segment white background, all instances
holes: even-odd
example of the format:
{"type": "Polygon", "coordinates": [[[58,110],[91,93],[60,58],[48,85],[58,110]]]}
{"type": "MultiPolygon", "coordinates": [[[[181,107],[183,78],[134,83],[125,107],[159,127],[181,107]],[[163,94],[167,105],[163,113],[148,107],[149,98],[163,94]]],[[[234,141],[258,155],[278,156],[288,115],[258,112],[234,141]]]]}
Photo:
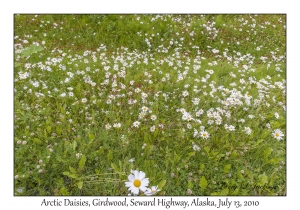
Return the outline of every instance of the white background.
{"type": "MultiPolygon", "coordinates": [[[[243,207],[238,209],[281,209],[286,208],[295,209],[299,209],[300,205],[299,194],[299,143],[300,139],[298,135],[300,130],[299,119],[300,64],[299,28],[300,24],[299,12],[296,1],[258,0],[245,1],[239,0],[232,0],[228,1],[224,0],[203,1],[189,0],[138,0],[124,1],[126,0],[94,1],[89,0],[79,1],[66,1],[58,0],[44,1],[22,0],[14,1],[0,1],[0,4],[0,81],[1,100],[0,119],[0,156],[1,160],[0,173],[0,203],[1,209],[39,209],[43,199],[50,200],[58,199],[63,200],[63,197],[13,197],[13,138],[13,15],[17,13],[29,13],[33,14],[42,13],[153,13],[183,13],[187,14],[194,13],[200,14],[209,13],[222,13],[226,14],[231,13],[276,13],[287,14],[287,134],[287,196],[283,197],[228,197],[230,201],[237,200],[242,201],[247,200],[260,202],[259,207],[243,207]]],[[[98,197],[71,197],[71,199],[82,200],[87,200],[91,203],[93,199],[98,197]]],[[[173,200],[188,200],[191,202],[194,197],[173,197],[173,200]]],[[[191,207],[187,209],[212,209],[216,207],[191,207]]],[[[218,203],[218,199],[226,199],[226,197],[208,197],[218,203]]],[[[123,197],[109,197],[110,200],[123,200],[123,197]]],[[[108,209],[113,207],[97,207],[89,207],[95,209],[108,209]]],[[[181,207],[172,207],[169,209],[184,209],[181,207]]],[[[155,208],[162,209],[166,209],[166,207],[156,207],[155,208]]],[[[207,197],[200,197],[202,201],[207,197]]],[[[172,197],[164,197],[168,200],[172,197]]],[[[135,207],[140,209],[146,207],[135,207]]],[[[146,209],[153,209],[153,206],[146,209]]],[[[60,209],[69,207],[59,207],[60,209]]],[[[229,209],[236,209],[232,207],[229,209]]]]}

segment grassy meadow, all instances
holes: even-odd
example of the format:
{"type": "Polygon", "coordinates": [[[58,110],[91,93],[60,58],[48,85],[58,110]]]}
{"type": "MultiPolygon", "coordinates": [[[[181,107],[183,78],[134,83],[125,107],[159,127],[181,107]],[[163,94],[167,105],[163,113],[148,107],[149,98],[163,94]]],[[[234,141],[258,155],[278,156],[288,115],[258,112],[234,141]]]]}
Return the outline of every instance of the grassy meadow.
{"type": "Polygon", "coordinates": [[[79,15],[45,14],[37,15],[21,14],[14,17],[14,195],[71,196],[125,196],[133,194],[144,195],[143,184],[157,187],[152,191],[155,196],[199,196],[206,195],[246,196],[286,195],[286,15],[224,15],[169,15],[142,14],[138,15],[79,15]],[[137,187],[138,191],[130,190],[128,182],[137,187]],[[140,170],[140,176],[135,172],[140,170]]]}

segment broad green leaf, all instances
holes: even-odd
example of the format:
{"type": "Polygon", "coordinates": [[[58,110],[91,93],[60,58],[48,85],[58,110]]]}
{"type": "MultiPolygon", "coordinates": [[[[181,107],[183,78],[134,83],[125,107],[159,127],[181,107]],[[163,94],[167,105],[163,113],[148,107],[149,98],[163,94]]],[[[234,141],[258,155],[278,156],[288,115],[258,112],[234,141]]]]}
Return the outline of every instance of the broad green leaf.
{"type": "Polygon", "coordinates": [[[60,193],[65,196],[69,195],[69,193],[65,187],[63,187],[60,189],[60,193]]]}
{"type": "Polygon", "coordinates": [[[191,189],[192,191],[193,187],[193,183],[190,181],[188,181],[188,189],[191,189]]]}
{"type": "Polygon", "coordinates": [[[62,173],[64,174],[62,175],[65,175],[69,177],[69,178],[73,178],[76,179],[77,177],[77,175],[75,174],[71,174],[71,173],[67,171],[62,173]]]}
{"type": "Polygon", "coordinates": [[[148,135],[146,133],[144,136],[144,142],[147,142],[148,138],[148,135]]]}
{"type": "Polygon", "coordinates": [[[64,174],[63,175],[69,176],[70,174],[70,172],[66,171],[62,173],[64,174]]]}
{"type": "Polygon", "coordinates": [[[230,171],[231,165],[232,164],[227,164],[224,168],[224,173],[228,173],[229,169],[230,171]]]}
{"type": "Polygon", "coordinates": [[[158,134],[159,130],[160,129],[156,129],[154,133],[154,138],[156,138],[158,134]]]}
{"type": "Polygon", "coordinates": [[[89,134],[89,138],[90,140],[94,140],[95,138],[94,134],[89,134]]]}
{"type": "Polygon", "coordinates": [[[264,152],[264,159],[267,160],[272,151],[272,150],[269,146],[264,152]]]}
{"type": "Polygon", "coordinates": [[[258,177],[258,181],[257,185],[259,186],[263,186],[268,183],[268,177],[264,172],[262,175],[261,173],[258,177]]]}
{"type": "Polygon", "coordinates": [[[108,154],[107,156],[108,160],[112,160],[113,158],[113,153],[111,149],[110,151],[109,149],[108,154]]]}
{"type": "Polygon", "coordinates": [[[21,53],[21,57],[23,57],[21,58],[30,56],[34,53],[36,53],[44,49],[43,48],[43,47],[35,45],[36,44],[34,44],[30,45],[28,48],[24,49],[21,53]]]}
{"type": "Polygon", "coordinates": [[[33,142],[37,144],[41,144],[42,142],[40,139],[36,138],[35,138],[34,137],[33,142]]]}
{"type": "Polygon", "coordinates": [[[80,159],[78,166],[79,166],[79,170],[83,170],[82,169],[84,166],[86,161],[86,157],[87,156],[83,155],[82,156],[80,159]]]}
{"type": "Polygon", "coordinates": [[[230,189],[226,188],[222,190],[220,194],[221,195],[225,195],[223,196],[228,195],[229,191],[229,190],[230,189]]]}
{"type": "Polygon", "coordinates": [[[62,131],[62,127],[58,126],[57,125],[56,130],[57,134],[60,135],[61,135],[62,131]]]}
{"type": "Polygon", "coordinates": [[[200,170],[203,171],[205,167],[205,166],[202,162],[200,165],[200,170]]]}
{"type": "Polygon", "coordinates": [[[116,164],[115,163],[111,163],[111,166],[114,171],[119,172],[119,170],[116,164]]]}
{"type": "Polygon", "coordinates": [[[190,156],[194,156],[195,154],[195,152],[192,152],[188,153],[189,158],[190,156]]]}
{"type": "Polygon", "coordinates": [[[69,169],[71,173],[76,174],[76,169],[70,166],[69,165],[69,169]]]}
{"type": "Polygon", "coordinates": [[[202,191],[202,192],[206,189],[207,185],[207,181],[205,177],[206,176],[202,176],[200,179],[199,185],[202,191]]]}
{"type": "Polygon", "coordinates": [[[260,136],[260,138],[264,139],[265,138],[269,135],[269,131],[265,130],[263,130],[260,136]]]}
{"type": "Polygon", "coordinates": [[[239,188],[237,188],[234,190],[235,191],[230,194],[232,195],[238,195],[239,191],[239,188]]]}
{"type": "Polygon", "coordinates": [[[158,185],[158,189],[162,190],[165,184],[166,184],[166,180],[162,180],[158,185]]]}
{"type": "Polygon", "coordinates": [[[122,162],[119,160],[118,164],[119,162],[119,167],[121,171],[122,169],[122,162]]]}
{"type": "Polygon", "coordinates": [[[51,133],[51,127],[49,126],[46,127],[48,133],[51,133]]]}
{"type": "Polygon", "coordinates": [[[72,146],[73,146],[73,150],[74,152],[77,146],[77,142],[78,141],[74,140],[72,146]]]}
{"type": "Polygon", "coordinates": [[[80,181],[76,183],[79,189],[82,189],[83,183],[83,181],[80,181]]]}
{"type": "Polygon", "coordinates": [[[205,145],[204,149],[209,155],[210,149],[210,147],[206,146],[205,145]]]}

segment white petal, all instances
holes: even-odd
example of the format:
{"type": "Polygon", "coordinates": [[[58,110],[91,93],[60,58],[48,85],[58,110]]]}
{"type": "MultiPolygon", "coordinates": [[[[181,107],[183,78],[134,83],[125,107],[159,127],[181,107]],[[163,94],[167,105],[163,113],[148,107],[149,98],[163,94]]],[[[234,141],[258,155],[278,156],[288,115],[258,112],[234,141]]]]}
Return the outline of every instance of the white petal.
{"type": "Polygon", "coordinates": [[[134,175],[136,179],[137,177],[137,180],[139,176],[139,172],[138,171],[134,171],[134,175]]]}
{"type": "Polygon", "coordinates": [[[145,179],[141,180],[141,186],[147,187],[149,183],[149,178],[143,178],[145,179]]]}
{"type": "Polygon", "coordinates": [[[132,182],[136,179],[135,178],[133,174],[131,174],[128,176],[128,180],[132,182]]]}
{"type": "Polygon", "coordinates": [[[144,186],[141,185],[139,188],[141,191],[145,192],[148,188],[144,186]]]}
{"type": "Polygon", "coordinates": [[[138,179],[143,180],[145,178],[146,174],[144,172],[140,171],[138,179]]]}
{"type": "Polygon", "coordinates": [[[139,193],[139,188],[133,187],[132,186],[131,191],[136,195],[140,194],[139,193]]]}
{"type": "Polygon", "coordinates": [[[128,187],[132,187],[133,186],[133,182],[125,182],[125,186],[128,187]]]}

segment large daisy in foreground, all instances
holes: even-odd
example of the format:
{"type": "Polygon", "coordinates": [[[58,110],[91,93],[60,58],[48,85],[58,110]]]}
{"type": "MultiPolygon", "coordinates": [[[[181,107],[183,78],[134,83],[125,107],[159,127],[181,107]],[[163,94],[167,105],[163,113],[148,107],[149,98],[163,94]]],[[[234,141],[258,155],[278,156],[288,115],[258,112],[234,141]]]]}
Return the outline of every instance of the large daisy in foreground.
{"type": "Polygon", "coordinates": [[[149,179],[147,178],[145,178],[145,173],[141,171],[133,170],[131,170],[131,174],[128,177],[129,182],[125,182],[125,186],[128,187],[128,190],[135,195],[138,195],[140,190],[144,192],[147,190],[147,187],[149,183],[149,179]]]}

